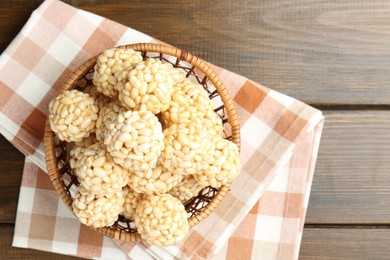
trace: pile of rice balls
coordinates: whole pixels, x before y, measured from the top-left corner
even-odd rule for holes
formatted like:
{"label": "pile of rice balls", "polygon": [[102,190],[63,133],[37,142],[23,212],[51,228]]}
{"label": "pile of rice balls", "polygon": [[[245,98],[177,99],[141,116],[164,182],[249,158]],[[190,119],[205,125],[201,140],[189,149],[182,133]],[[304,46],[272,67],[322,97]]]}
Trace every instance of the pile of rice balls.
{"label": "pile of rice balls", "polygon": [[93,76],[93,85],[87,86],[82,92],[76,89],[63,92],[49,103],[49,120],[51,128],[62,141],[70,142],[69,163],[80,184],[77,190],[72,204],[74,213],[83,224],[96,228],[112,226],[118,219],[119,214],[134,222],[137,230],[143,240],[152,245],[163,246],[172,245],[183,239],[190,229],[184,204],[207,186],[218,188],[234,179],[239,173],[239,150],[234,143],[222,137],[223,130],[222,119],[213,111],[214,106],[208,95],[201,85],[190,81],[183,73],[170,64],[151,58],[144,60],[139,52],[129,49],[112,48],[106,50],[98,57]]}

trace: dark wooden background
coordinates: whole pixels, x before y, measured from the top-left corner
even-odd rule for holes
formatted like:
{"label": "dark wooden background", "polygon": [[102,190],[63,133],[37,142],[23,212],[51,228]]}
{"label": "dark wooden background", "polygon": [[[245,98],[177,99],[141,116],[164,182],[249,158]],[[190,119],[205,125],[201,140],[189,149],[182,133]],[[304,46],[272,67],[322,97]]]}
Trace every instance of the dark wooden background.
{"label": "dark wooden background", "polygon": [[[300,254],[300,259],[390,259],[390,42],[390,0],[279,0],[237,1],[231,0],[193,1],[80,1],[72,0],[67,2],[79,8],[99,14],[189,51],[211,62],[245,76],[264,85],[292,96],[323,110],[326,121],[316,169]],[[42,252],[11,247],[17,202],[24,157],[2,137],[0,138],[0,258],[17,259],[39,259],[46,258],[67,259],[72,258]],[[41,1],[0,1],[0,53],[9,44]]]}

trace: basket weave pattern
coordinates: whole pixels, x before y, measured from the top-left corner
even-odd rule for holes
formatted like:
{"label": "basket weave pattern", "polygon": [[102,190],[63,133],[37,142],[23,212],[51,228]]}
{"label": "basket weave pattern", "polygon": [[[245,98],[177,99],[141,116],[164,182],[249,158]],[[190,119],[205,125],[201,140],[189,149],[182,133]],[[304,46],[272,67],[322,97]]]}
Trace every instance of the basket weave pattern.
{"label": "basket weave pattern", "polygon": [[[231,140],[240,148],[240,132],[237,114],[230,97],[224,85],[210,67],[205,62],[189,53],[173,47],[163,45],[146,43],[120,46],[121,49],[131,48],[140,52],[144,59],[150,58],[156,58],[170,63],[175,67],[185,73],[187,78],[202,85],[215,105],[215,111],[222,119],[224,126],[224,138]],[[54,186],[67,207],[72,211],[72,203],[75,189],[79,184],[76,177],[69,165],[68,154],[68,143],[60,141],[51,129],[47,119],[46,123],[44,139],[47,169],[51,180]],[[189,215],[189,225],[193,227],[207,217],[221,201],[231,185],[227,184],[218,189],[207,187],[202,190],[199,195],[186,202],[185,207]],[[95,230],[104,235],[117,239],[127,241],[141,241],[141,238],[136,229],[133,221],[129,220],[120,215],[118,220],[112,227],[99,228]],[[60,90],[61,92],[74,88],[82,90],[88,85],[92,84],[93,68],[96,63],[97,55],[85,62],[75,71],[71,75],[66,81]]]}

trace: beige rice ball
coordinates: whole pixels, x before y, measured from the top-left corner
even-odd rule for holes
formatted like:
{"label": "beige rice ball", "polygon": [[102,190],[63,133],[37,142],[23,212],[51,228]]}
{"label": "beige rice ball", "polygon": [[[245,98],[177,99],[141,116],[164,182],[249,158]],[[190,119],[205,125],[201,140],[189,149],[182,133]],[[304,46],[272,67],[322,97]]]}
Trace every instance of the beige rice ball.
{"label": "beige rice ball", "polygon": [[176,84],[169,109],[162,113],[162,117],[166,125],[176,124],[183,123],[191,121],[195,121],[198,119],[211,118],[210,113],[214,113],[213,108],[213,104],[206,93],[201,85],[192,82],[187,79]]}
{"label": "beige rice ball", "polygon": [[73,211],[74,213],[81,223],[94,228],[98,228],[112,226],[117,220],[122,208],[124,202],[123,193],[122,191],[112,194],[103,196],[99,196],[94,194],[89,193],[84,187],[78,187],[77,192],[74,198],[72,205]]}
{"label": "beige rice ball", "polygon": [[129,172],[121,166],[115,163],[112,157],[106,150],[104,145],[100,143],[96,143],[83,150],[75,149],[71,156],[78,159],[73,161],[70,164],[74,171],[77,178],[82,186],[91,193],[97,195],[102,195],[113,194],[121,191],[123,187],[127,185],[129,176]]}
{"label": "beige rice ball", "polygon": [[206,131],[205,132],[202,126],[189,122],[182,124],[174,124],[164,130],[164,141],[165,149],[161,156],[161,161],[164,167],[169,171],[174,173],[183,175],[194,174],[202,171],[208,166],[207,161],[210,145],[209,138]]}
{"label": "beige rice ball", "polygon": [[74,169],[78,163],[79,162],[77,162],[86,149],[90,146],[98,142],[95,135],[91,134],[90,136],[83,139],[79,142],[76,142],[68,143],[69,155],[69,163],[71,168]]}
{"label": "beige rice ball", "polygon": [[98,120],[97,118],[96,125],[96,137],[100,142],[104,143],[105,135],[111,134],[110,133],[110,125],[114,124],[117,117],[119,113],[128,111],[124,107],[119,104],[115,102],[111,102],[101,109],[99,111]]}
{"label": "beige rice ball", "polygon": [[176,198],[168,194],[161,194],[159,195],[151,195],[149,196],[139,204],[136,210],[135,218],[135,222],[138,232],[143,240],[152,245],[156,245],[162,247],[172,245],[182,240],[188,232],[190,227],[187,218],[187,213],[182,203]]}
{"label": "beige rice ball", "polygon": [[201,184],[195,179],[193,175],[187,175],[183,177],[182,181],[172,188],[168,193],[177,198],[184,204],[185,203],[192,198],[198,195],[201,190],[207,186]]}
{"label": "beige rice ball", "polygon": [[118,114],[114,123],[110,124],[108,131],[110,131],[105,136],[104,142],[107,146],[107,150],[109,151],[115,162],[132,171],[148,170],[156,166],[159,157],[164,149],[162,127],[156,116],[149,111],[126,111]]}
{"label": "beige rice ball", "polygon": [[173,93],[176,80],[181,73],[174,69],[170,63],[164,63],[157,59],[148,58],[148,60],[140,62],[122,73],[122,76],[118,78],[118,83],[116,87],[119,93],[118,97],[120,101],[126,108],[134,110],[148,110],[155,114],[157,114],[168,109],[171,101],[171,97]]}
{"label": "beige rice ball", "polygon": [[103,107],[107,106],[108,104],[112,102],[112,100],[111,98],[104,95],[96,89],[98,88],[92,84],[91,84],[87,86],[86,86],[83,92],[89,94],[90,97],[94,98],[95,103],[100,111]]}
{"label": "beige rice ball", "polygon": [[144,194],[139,193],[127,186],[126,185],[123,189],[124,198],[124,202],[121,215],[130,220],[134,219],[134,215],[137,207],[140,202],[144,199]]}
{"label": "beige rice ball", "polygon": [[95,126],[98,115],[98,108],[94,103],[94,99],[87,94],[84,93],[77,90],[69,90],[71,91],[66,91],[60,94],[49,103],[49,120],[51,128],[58,136],[61,140],[69,142],[78,142],[87,137],[95,130]]}
{"label": "beige rice ball", "polygon": [[72,151],[72,149],[79,147],[83,149],[88,148],[89,146],[98,142],[95,135],[93,134],[91,134],[91,135],[85,138],[78,142],[74,142],[70,143],[72,148],[71,147],[70,154]]}
{"label": "beige rice ball", "polygon": [[218,114],[213,111],[208,111],[205,117],[203,118],[198,118],[193,121],[193,123],[200,125],[202,125],[204,129],[210,137],[222,137],[223,135],[223,123],[221,118]]}
{"label": "beige rice ball", "polygon": [[207,131],[210,136],[222,136],[223,132],[223,127],[222,120],[214,110],[214,105],[201,85],[185,79],[175,85],[175,89],[172,97],[172,101],[168,110],[161,113],[161,120],[164,126],[168,127],[173,124],[177,124],[189,122],[192,122],[196,124],[203,125],[203,128]]}
{"label": "beige rice ball", "polygon": [[219,188],[223,185],[231,181],[239,175],[240,167],[239,152],[238,148],[235,143],[220,137],[215,137],[212,141],[214,144],[215,148],[211,157],[210,164],[203,172],[198,172],[192,176],[201,184],[199,185],[210,186],[215,188]]}
{"label": "beige rice ball", "polygon": [[98,58],[94,69],[93,82],[96,87],[98,91],[109,97],[117,96],[118,93],[115,87],[118,81],[118,77],[122,72],[125,69],[139,62],[143,59],[141,55],[137,52],[131,49],[124,50],[117,48],[113,48],[105,50]]}
{"label": "beige rice ball", "polygon": [[131,188],[140,193],[151,194],[159,194],[166,193],[170,190],[182,180],[182,175],[169,171],[158,162],[156,167],[147,170],[139,171],[135,171],[130,174],[129,178],[129,182],[128,184]]}

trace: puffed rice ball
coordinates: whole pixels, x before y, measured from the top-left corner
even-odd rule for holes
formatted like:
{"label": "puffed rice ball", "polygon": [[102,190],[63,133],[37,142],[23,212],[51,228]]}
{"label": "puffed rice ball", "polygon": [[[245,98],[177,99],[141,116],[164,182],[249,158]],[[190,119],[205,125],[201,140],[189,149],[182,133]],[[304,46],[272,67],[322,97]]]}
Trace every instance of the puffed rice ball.
{"label": "puffed rice ball", "polygon": [[165,149],[161,155],[161,161],[163,165],[167,170],[177,174],[187,175],[202,171],[207,167],[206,158],[208,157],[207,153],[209,152],[210,146],[209,138],[206,131],[204,130],[202,125],[199,125],[189,122],[181,124],[174,124],[164,130],[164,141]]}
{"label": "puffed rice ball", "polygon": [[92,194],[100,195],[104,195],[116,193],[122,190],[123,187],[127,185],[129,176],[129,172],[121,166],[115,163],[110,154],[106,150],[104,145],[100,143],[95,143],[84,150],[82,154],[78,154],[76,149],[73,156],[78,159],[70,164],[74,171],[77,178],[82,186]]}
{"label": "puffed rice ball", "polygon": [[122,208],[124,202],[123,193],[122,191],[112,194],[103,196],[99,196],[94,194],[89,193],[85,188],[80,186],[77,190],[77,192],[72,203],[73,211],[81,223],[94,228],[98,228],[110,226],[114,224],[117,220]]}
{"label": "puffed rice ball", "polygon": [[49,120],[51,128],[58,136],[61,140],[71,142],[80,142],[84,137],[88,137],[95,129],[95,125],[98,115],[98,108],[94,103],[94,99],[88,95],[77,90],[69,90],[71,91],[66,91],[59,95],[49,103]]}
{"label": "puffed rice ball", "polygon": [[132,171],[147,170],[156,166],[159,157],[164,148],[162,127],[156,116],[149,111],[126,111],[118,114],[114,123],[109,125],[109,134],[106,134],[104,142],[107,146],[107,150],[109,151],[115,162]]}
{"label": "puffed rice ball", "polygon": [[228,140],[224,139],[220,137],[215,137],[213,141],[215,144],[215,148],[211,157],[210,165],[202,172],[198,172],[193,175],[200,185],[210,186],[215,188],[219,188],[223,185],[233,180],[239,174],[240,166],[239,155],[239,151],[236,145],[232,142]]}
{"label": "puffed rice ball", "polygon": [[141,55],[137,52],[131,49],[124,50],[118,48],[106,49],[98,58],[94,69],[93,82],[94,84],[100,92],[109,97],[115,97],[118,93],[115,87],[117,83],[118,79],[118,75],[125,69],[143,60]]}
{"label": "puffed rice ball", "polygon": [[156,167],[147,170],[137,171],[132,172],[129,177],[129,182],[128,184],[131,188],[140,193],[151,194],[160,194],[168,192],[170,190],[182,180],[182,175],[169,171],[158,162]]}
{"label": "puffed rice ball", "polygon": [[223,133],[223,125],[222,120],[218,114],[213,111],[208,111],[205,117],[203,118],[198,118],[193,121],[193,123],[200,125],[204,128],[210,137],[222,137]]}
{"label": "puffed rice ball", "polygon": [[192,198],[198,195],[198,194],[202,189],[206,187],[206,186],[199,183],[198,182],[193,176],[194,175],[188,175],[184,176],[181,182],[171,189],[168,193],[177,198],[184,204],[185,203]]}
{"label": "puffed rice ball", "polygon": [[97,118],[96,125],[96,137],[100,142],[104,142],[105,136],[105,134],[110,134],[110,132],[108,129],[111,124],[113,124],[117,117],[119,113],[127,111],[126,109],[119,104],[115,102],[111,102],[101,109],[99,111],[98,120]]}
{"label": "puffed rice ball", "polygon": [[124,202],[121,215],[122,214],[125,218],[129,219],[134,219],[134,215],[137,207],[140,202],[144,199],[144,194],[139,193],[127,186],[123,187]]}
{"label": "puffed rice ball", "polygon": [[85,93],[89,94],[90,97],[94,98],[95,103],[97,106],[99,110],[99,111],[110,103],[112,102],[111,98],[104,95],[100,92],[97,89],[97,87],[91,84],[91,85],[86,86],[83,91]]}
{"label": "puffed rice ball", "polygon": [[168,194],[162,194],[158,195],[150,195],[138,205],[135,216],[134,217],[138,232],[143,240],[152,245],[156,245],[162,247],[172,245],[180,241],[185,237],[189,230],[189,226],[187,218],[187,213],[182,203],[176,198]]}
{"label": "puffed rice ball", "polygon": [[93,144],[97,143],[96,135],[92,134],[91,135],[85,138],[78,142],[72,142],[72,149],[79,147],[84,149],[88,147]]}
{"label": "puffed rice ball", "polygon": [[194,121],[198,119],[209,118],[212,116],[210,113],[214,113],[213,108],[213,104],[206,93],[201,85],[192,82],[187,79],[176,84],[174,92],[172,96],[172,101],[168,110],[161,113],[166,125],[174,124],[183,123],[190,121]]}
{"label": "puffed rice ball", "polygon": [[173,124],[184,123],[189,121],[203,126],[207,131],[210,136],[222,136],[223,128],[222,120],[214,110],[214,105],[201,85],[190,81],[187,79],[176,84],[171,104],[168,110],[161,113],[161,121],[164,126],[168,127]]}
{"label": "puffed rice ball", "polygon": [[119,94],[118,96],[120,101],[126,108],[134,110],[148,110],[155,114],[157,114],[168,109],[171,101],[171,97],[174,91],[175,77],[181,77],[173,75],[181,75],[178,71],[173,68],[172,64],[168,63],[163,63],[159,60],[150,58],[148,60],[137,63],[127,71],[124,71],[118,79],[118,83],[116,86]]}
{"label": "puffed rice ball", "polygon": [[90,146],[98,142],[95,135],[91,134],[90,136],[83,139],[79,142],[75,142],[69,143],[69,163],[71,168],[74,169],[78,163],[77,162],[86,149]]}

